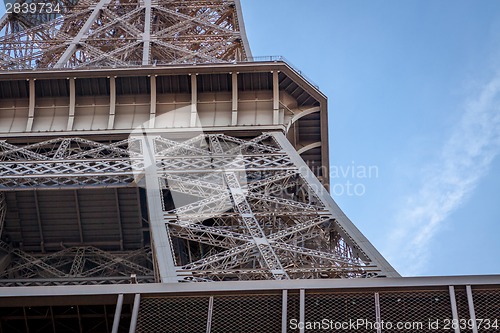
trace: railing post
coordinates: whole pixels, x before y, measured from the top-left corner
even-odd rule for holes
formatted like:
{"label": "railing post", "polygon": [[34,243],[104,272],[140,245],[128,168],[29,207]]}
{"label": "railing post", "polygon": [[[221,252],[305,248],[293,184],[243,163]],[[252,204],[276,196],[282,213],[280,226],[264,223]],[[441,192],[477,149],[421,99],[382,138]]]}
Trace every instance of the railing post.
{"label": "railing post", "polygon": [[112,331],[112,333],[118,333],[119,326],[121,315],[122,308],[123,304],[123,294],[119,294],[118,296],[117,303],[114,316]]}

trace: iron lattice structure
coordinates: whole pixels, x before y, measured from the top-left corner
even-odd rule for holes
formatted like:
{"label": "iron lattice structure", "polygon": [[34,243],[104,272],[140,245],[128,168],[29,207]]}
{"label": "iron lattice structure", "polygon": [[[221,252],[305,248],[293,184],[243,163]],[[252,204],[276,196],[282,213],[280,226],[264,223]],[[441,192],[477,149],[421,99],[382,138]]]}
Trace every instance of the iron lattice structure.
{"label": "iron lattice structure", "polygon": [[59,3],[62,13],[6,14],[0,19],[0,70],[25,69],[101,67],[121,67],[143,65],[153,65],[234,62],[247,60],[251,56],[244,28],[239,1],[215,0],[178,1],[164,0],[125,0],[121,1],[107,0],[60,0],[52,3]]}
{"label": "iron lattice structure", "polygon": [[108,144],[80,138],[59,138],[23,146],[0,142],[0,189],[6,193],[25,190],[73,189],[140,186],[147,195],[154,264],[147,247],[127,252],[106,252],[93,247],[70,247],[53,253],[34,256],[2,243],[1,250],[15,257],[0,277],[4,279],[4,285],[110,283],[125,282],[130,274],[136,274],[141,281],[151,281],[155,274],[156,282],[325,278],[365,277],[394,274],[388,267],[359,236],[352,237],[349,224],[338,213],[338,207],[283,134],[272,132],[246,140],[222,134],[200,134],[188,140],[175,140],[162,136],[132,136],[128,139]]}
{"label": "iron lattice structure", "polygon": [[[368,320],[379,325],[385,321],[424,322],[437,319],[474,320],[498,317],[498,277],[446,277],[403,279],[339,208],[330,195],[327,96],[281,58],[255,59],[251,56],[244,29],[239,1],[211,0],[59,0],[62,14],[6,15],[0,20],[0,331],[17,332],[265,332],[314,331],[290,326],[294,322]],[[483,332],[474,326],[464,332]],[[345,331],[374,331],[365,328]]]}
{"label": "iron lattice structure", "polygon": [[152,267],[151,249],[147,248],[120,254],[107,252],[92,246],[67,248],[58,252],[42,255],[33,255],[11,247],[3,241],[0,245],[1,250],[13,257],[9,265],[0,275],[1,286],[40,286],[53,285],[114,284],[123,284],[130,283],[132,273],[139,283],[154,283],[154,273]]}
{"label": "iron lattice structure", "polygon": [[[239,1],[59,1],[64,12],[59,15],[5,15],[1,21],[0,62],[6,79],[0,80],[0,126],[6,137],[0,143],[0,222],[3,228],[0,261],[2,285],[93,284],[125,282],[134,274],[134,281],[156,282],[342,278],[398,275],[334,203],[324,186],[328,186],[326,98],[296,71],[283,62],[253,63],[246,38]],[[19,74],[30,68],[34,76],[7,79],[11,72]],[[187,127],[196,136],[180,135]],[[308,167],[319,166],[315,172]]]}

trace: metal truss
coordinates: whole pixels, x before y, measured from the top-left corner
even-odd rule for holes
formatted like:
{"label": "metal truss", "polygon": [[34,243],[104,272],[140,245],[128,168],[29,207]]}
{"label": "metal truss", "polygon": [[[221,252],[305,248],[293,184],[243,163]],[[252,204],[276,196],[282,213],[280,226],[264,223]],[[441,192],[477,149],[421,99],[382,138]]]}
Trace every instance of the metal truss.
{"label": "metal truss", "polygon": [[[168,139],[160,136],[134,137],[110,144],[75,138],[60,138],[24,146],[17,146],[0,141],[0,187],[1,191],[40,188],[146,186],[156,281],[167,282],[184,280],[199,281],[274,279],[370,277],[375,276],[398,276],[393,269],[343,214],[282,133],[263,133],[249,141],[222,134],[201,134],[187,141]],[[73,248],[54,255],[49,255],[43,260],[30,258],[18,250],[11,252],[23,259],[5,273],[11,276],[60,278],[69,276],[94,277],[114,267],[113,255],[90,248]],[[143,271],[131,261],[127,267],[147,276],[151,271]],[[82,269],[83,262],[91,262],[97,267]],[[54,265],[51,258],[58,258],[61,262]],[[91,253],[93,260],[86,258]],[[60,271],[62,265],[67,271]]]}
{"label": "metal truss", "polygon": [[243,61],[251,57],[243,22],[239,0],[198,0],[194,1],[148,0],[60,0],[53,2],[59,4],[62,10],[60,14],[6,14],[0,21],[0,70],[30,69],[37,68],[66,68],[153,65],[159,64],[212,63]]}
{"label": "metal truss", "polygon": [[154,274],[152,267],[151,248],[144,248],[133,251],[120,253],[112,253],[104,251],[92,246],[66,248],[56,253],[33,255],[12,247],[0,241],[0,253],[10,256],[10,262],[0,274],[0,286],[21,285],[53,285],[86,284],[121,283],[130,283],[132,273],[143,282],[154,282]]}
{"label": "metal truss", "polygon": [[40,188],[78,188],[102,186],[103,183],[112,186],[129,186],[133,181],[133,168],[142,168],[141,162],[133,157],[138,156],[138,152],[134,152],[134,140],[130,139],[108,144],[100,143],[80,138],[59,138],[20,147],[16,146],[0,140],[0,191]]}
{"label": "metal truss", "polygon": [[[163,185],[162,197],[172,199],[164,203],[165,219],[172,241],[179,277],[196,281],[237,279],[279,279],[341,277],[363,277],[392,274],[376,264],[377,258],[371,259],[355,235],[347,235],[344,219],[321,197],[329,195],[323,187],[313,186],[308,178],[312,176],[293,161],[294,150],[279,144],[280,133],[267,133],[250,140],[244,140],[221,134],[201,135],[182,144],[175,144],[161,138],[156,138],[155,151],[158,175]],[[182,199],[189,195],[190,200],[182,205]],[[174,206],[168,205],[173,200]]]}

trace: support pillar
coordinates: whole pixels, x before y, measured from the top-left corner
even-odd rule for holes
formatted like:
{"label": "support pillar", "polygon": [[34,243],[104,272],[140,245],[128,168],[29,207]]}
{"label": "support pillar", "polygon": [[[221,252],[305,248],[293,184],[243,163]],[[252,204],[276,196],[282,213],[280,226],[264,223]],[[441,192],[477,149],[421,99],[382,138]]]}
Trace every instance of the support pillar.
{"label": "support pillar", "polygon": [[116,79],[113,75],[109,78],[110,80],[110,105],[109,112],[108,125],[108,129],[113,129],[114,125],[115,118],[116,104]]}
{"label": "support pillar", "polygon": [[[449,286],[449,292],[451,307],[453,319],[454,322],[459,323],[458,311],[457,308],[455,291],[454,286]],[[454,332],[456,333],[460,333],[460,325],[458,325],[454,328]]]}
{"label": "support pillar", "polygon": [[75,78],[70,78],[69,81],[69,114],[67,126],[67,131],[71,131],[73,128],[74,119],[75,115],[76,97],[76,95]]}
{"label": "support pillar", "polygon": [[279,72],[277,71],[273,71],[273,119],[273,123],[274,125],[279,124],[279,80],[278,76]]}
{"label": "support pillar", "polygon": [[112,331],[112,333],[118,333],[119,326],[121,315],[122,308],[123,304],[123,298],[124,298],[123,294],[119,294],[118,296],[117,303],[114,316]]}
{"label": "support pillar", "polygon": [[150,87],[151,91],[150,96],[150,111],[149,128],[153,128],[155,127],[156,109],[157,98],[156,83],[156,75],[151,75],[150,80]]}
{"label": "support pillar", "polygon": [[34,119],[35,103],[36,96],[35,95],[35,79],[30,79],[29,82],[29,100],[28,117],[26,129],[27,132],[30,132],[32,129]]}
{"label": "support pillar", "polygon": [[212,318],[213,314],[213,309],[214,297],[212,296],[210,296],[209,301],[208,313],[207,318],[207,322],[206,333],[211,333]]}
{"label": "support pillar", "polygon": [[197,92],[197,75],[192,74],[191,77],[191,110],[190,127],[196,127],[197,113],[197,99],[198,101]]}
{"label": "support pillar", "polygon": [[[299,308],[299,323],[305,323],[305,291],[304,289],[300,289]],[[301,333],[305,333],[305,329],[304,325],[301,325],[301,327],[299,331]]]}
{"label": "support pillar", "polygon": [[478,333],[478,329],[476,319],[475,310],[471,285],[467,285],[466,287],[466,291],[467,295],[468,303],[470,318],[472,322],[473,325],[472,330],[473,333]]}
{"label": "support pillar", "polygon": [[232,126],[236,126],[238,121],[237,117],[238,109],[238,83],[237,74],[238,73],[234,72],[231,74],[232,80],[232,113],[231,124]]}
{"label": "support pillar", "polygon": [[136,331],[138,315],[139,311],[140,301],[140,294],[135,294],[133,308],[132,313],[130,326],[129,333],[135,333]]}
{"label": "support pillar", "polygon": [[148,209],[149,213],[149,221],[155,260],[157,265],[157,273],[162,283],[173,282],[178,282],[174,259],[174,255],[171,243],[165,223],[162,201],[160,196],[162,195],[155,155],[154,148],[154,138],[145,136],[142,142],[143,146],[145,171],[145,179]]}
{"label": "support pillar", "polygon": [[282,333],[287,333],[287,314],[288,308],[287,304],[288,294],[288,290],[283,290],[282,293]]}
{"label": "support pillar", "polygon": [[151,5],[151,0],[144,0],[145,13],[144,22],[144,30],[142,36],[143,47],[142,64],[144,66],[150,64],[150,52],[151,40],[150,42],[151,36],[151,9],[152,3]]}

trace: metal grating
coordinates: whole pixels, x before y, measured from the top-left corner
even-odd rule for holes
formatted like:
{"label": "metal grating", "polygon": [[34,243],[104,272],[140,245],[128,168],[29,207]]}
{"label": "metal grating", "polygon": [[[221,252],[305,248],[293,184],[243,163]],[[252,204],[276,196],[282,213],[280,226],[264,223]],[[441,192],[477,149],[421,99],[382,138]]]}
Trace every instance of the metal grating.
{"label": "metal grating", "polygon": [[299,320],[300,318],[300,295],[298,294],[290,294],[289,292],[287,299],[287,332],[296,332],[296,330],[292,330],[289,324],[290,322],[291,319],[295,319]]}
{"label": "metal grating", "polygon": [[[390,330],[384,330],[384,333],[408,332],[433,333],[442,331],[444,321],[452,319],[451,303],[448,291],[435,290],[437,291],[396,292],[385,292],[380,294],[381,321],[388,322],[394,324],[394,329]],[[396,329],[395,327],[398,323],[416,325],[421,323],[422,327],[415,326],[404,329]],[[434,322],[439,319],[439,330],[429,329],[429,322]]]}
{"label": "metal grating", "polygon": [[208,318],[209,297],[180,297],[178,298],[143,298],[141,301],[136,332],[151,333],[156,332],[161,333],[165,332],[178,333],[182,333],[205,332]]}
{"label": "metal grating", "polygon": [[[416,289],[411,286],[394,289],[329,289],[326,285],[323,289],[305,290],[305,321],[300,323],[300,297],[298,288],[288,290],[286,332],[308,332],[434,333],[458,332],[453,325],[452,308],[448,286],[430,290]],[[210,290],[215,284],[207,283],[201,294],[189,289],[188,284],[181,288],[186,291],[173,294],[142,294],[137,322],[132,322],[132,298],[125,295],[118,332],[128,332],[131,326],[137,329],[133,332],[166,333],[273,333],[282,332],[282,289],[271,291],[242,289],[236,294]],[[38,301],[31,303],[22,297],[17,299],[0,298],[0,332],[110,332],[114,319],[115,305],[110,305],[114,298],[96,294],[93,299],[78,298],[79,304],[75,304],[75,294],[47,299],[43,307]],[[500,314],[500,289],[495,285],[488,289],[483,285],[474,292],[474,303],[479,332],[499,332],[498,322]],[[470,321],[468,297],[464,285],[455,286],[455,299],[462,333],[473,332]],[[429,325],[438,320],[438,326]]]}
{"label": "metal grating", "polygon": [[[310,327],[313,329],[307,329],[307,325],[305,331],[310,333],[321,332],[325,332],[325,327],[322,328],[319,324],[325,324],[324,319],[328,320],[328,330],[335,327],[335,323],[347,323],[351,321],[356,322],[359,320],[365,320],[374,323],[376,322],[374,293],[330,293],[328,294],[306,294],[305,303],[305,323],[315,323]],[[342,331],[353,332],[374,332],[374,329],[365,329],[365,325],[354,330],[347,329]]]}
{"label": "metal grating", "polygon": [[476,319],[478,324],[478,332],[500,332],[500,289],[492,290],[473,290],[473,298],[475,310]]}
{"label": "metal grating", "polygon": [[229,332],[236,333],[258,333],[281,332],[282,304],[282,296],[281,295],[257,295],[235,296],[214,296],[213,316],[212,320],[211,333],[225,333]]}

